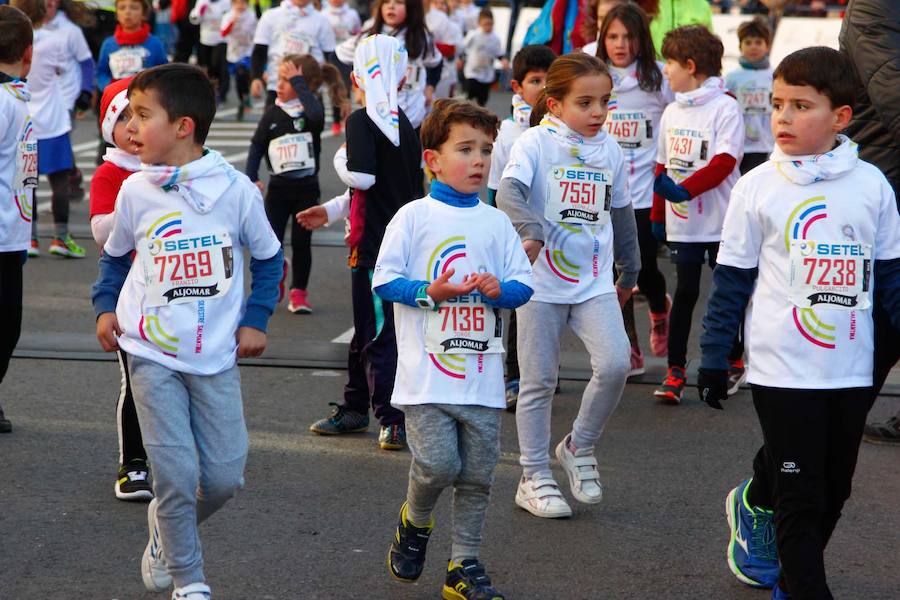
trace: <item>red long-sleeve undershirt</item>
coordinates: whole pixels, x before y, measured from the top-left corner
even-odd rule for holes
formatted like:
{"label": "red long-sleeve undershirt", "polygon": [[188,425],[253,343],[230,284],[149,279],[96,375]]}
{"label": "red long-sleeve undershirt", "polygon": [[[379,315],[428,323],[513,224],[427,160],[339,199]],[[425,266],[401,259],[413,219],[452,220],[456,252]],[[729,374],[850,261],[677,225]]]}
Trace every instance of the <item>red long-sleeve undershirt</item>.
{"label": "red long-sleeve undershirt", "polygon": [[[696,171],[679,184],[686,189],[692,198],[717,187],[729,176],[734,169],[737,162],[736,158],[726,153],[714,156],[706,166]],[[652,222],[665,223],[665,207],[666,199],[659,195],[654,193],[650,217]],[[653,177],[657,177],[665,171],[665,166],[657,162]]]}

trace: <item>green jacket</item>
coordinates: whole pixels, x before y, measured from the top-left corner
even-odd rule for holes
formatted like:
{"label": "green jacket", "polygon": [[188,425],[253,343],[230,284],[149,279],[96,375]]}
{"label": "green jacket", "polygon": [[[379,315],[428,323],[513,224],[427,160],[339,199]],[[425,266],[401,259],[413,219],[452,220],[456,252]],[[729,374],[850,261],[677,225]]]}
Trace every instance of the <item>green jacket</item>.
{"label": "green jacket", "polygon": [[666,33],[682,25],[695,24],[703,24],[712,31],[712,13],[708,0],[659,0],[659,12],[650,25],[651,32],[657,53],[661,56],[662,43]]}

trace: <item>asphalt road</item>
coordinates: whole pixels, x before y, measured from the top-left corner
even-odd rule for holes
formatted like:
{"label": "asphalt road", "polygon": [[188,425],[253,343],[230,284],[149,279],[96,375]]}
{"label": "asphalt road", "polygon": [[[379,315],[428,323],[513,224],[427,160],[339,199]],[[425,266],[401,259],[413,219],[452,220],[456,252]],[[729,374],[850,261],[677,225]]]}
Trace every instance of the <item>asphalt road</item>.
{"label": "asphalt road", "polygon": [[[385,557],[405,490],[409,453],[378,450],[374,423],[368,433],[341,438],[314,437],[307,425],[328,412],[327,403],[340,401],[350,315],[349,284],[339,228],[316,233],[310,297],[316,313],[297,317],[280,307],[271,322],[268,353],[242,369],[244,400],[251,441],[245,490],[201,528],[209,581],[216,599],[437,599],[449,551],[449,492],[439,502],[426,570],[417,585],[397,584],[386,572]],[[728,533],[723,511],[725,493],[749,474],[752,457],[762,439],[747,391],[739,392],[720,413],[700,404],[692,392],[681,407],[660,406],[652,397],[652,384],[662,379],[663,362],[648,360],[648,373],[629,384],[596,452],[607,494],[599,506],[574,505],[574,518],[562,521],[538,520],[512,503],[519,471],[514,416],[504,414],[501,461],[488,514],[482,558],[497,586],[512,600],[689,599],[766,600],[770,594],[741,586],[728,571],[724,554]],[[146,536],[145,505],[118,502],[113,495],[117,450],[114,416],[119,367],[96,344],[88,290],[96,274],[96,249],[88,238],[87,203],[73,204],[72,229],[88,247],[90,258],[78,261],[43,256],[26,264],[24,334],[0,394],[0,402],[15,425],[13,434],[0,436],[0,600],[161,599],[167,596],[144,592],[138,571]],[[837,599],[898,599],[900,456],[898,449],[863,444],[852,497],[825,556],[830,584]],[[565,339],[562,389],[554,405],[553,443],[566,434],[576,414],[588,362],[577,339]],[[227,112],[214,126],[211,143],[241,166],[252,127],[233,125]],[[73,136],[87,174],[94,129],[82,121]],[[325,200],[341,190],[326,159],[321,180]],[[872,414],[880,418],[900,408],[900,397],[880,399]],[[497,96],[491,106],[502,115],[509,96]],[[697,308],[691,354],[696,359],[696,334],[702,307]],[[639,328],[646,330],[646,306],[638,304]],[[323,156],[330,157],[339,140],[325,140]],[[42,214],[42,230],[49,236],[50,215]]]}

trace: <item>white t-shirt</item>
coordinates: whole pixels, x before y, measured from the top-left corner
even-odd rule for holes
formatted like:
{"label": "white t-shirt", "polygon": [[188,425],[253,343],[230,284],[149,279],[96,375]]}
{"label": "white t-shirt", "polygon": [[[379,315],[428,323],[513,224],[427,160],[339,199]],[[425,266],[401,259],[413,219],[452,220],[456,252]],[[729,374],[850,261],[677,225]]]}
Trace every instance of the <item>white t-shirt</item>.
{"label": "white t-shirt", "polygon": [[361,28],[361,20],[357,11],[344,4],[339,7],[331,5],[330,2],[324,2],[322,11],[328,19],[332,27],[336,43],[341,43],[353,36],[358,34]]}
{"label": "white t-shirt", "polygon": [[3,208],[0,212],[0,252],[16,252],[26,250],[29,246],[31,235],[34,188],[37,184],[37,143],[26,103],[21,95],[21,91],[8,82],[0,85],[0,198],[4,199]]}
{"label": "white t-shirt", "polygon": [[510,117],[501,121],[499,132],[493,146],[491,158],[491,165],[489,173],[487,187],[496,191],[499,187],[501,178],[506,165],[513,145],[528,128],[522,126]]}
{"label": "white t-shirt", "polygon": [[660,119],[667,105],[674,100],[674,95],[669,88],[668,81],[664,76],[660,92],[649,92],[642,90],[630,74],[634,73],[635,65],[620,69],[610,65],[610,70],[614,76],[614,82],[618,80],[624,84],[621,88],[614,85],[608,106],[609,110],[605,124],[606,131],[617,139],[625,157],[631,198],[634,209],[648,209],[652,207],[653,197],[653,187]]}
{"label": "white t-shirt", "polygon": [[[254,258],[265,260],[275,255],[280,247],[266,217],[260,193],[244,174],[240,174],[207,213],[202,213],[176,192],[165,193],[162,188],[150,183],[141,171],[124,181],[117,198],[115,223],[103,250],[108,254],[117,257],[138,251],[118,300],[116,316],[124,332],[118,341],[124,351],[156,362],[176,371],[200,375],[213,375],[232,367],[236,360],[236,333],[244,311],[244,247]],[[182,298],[161,306],[153,306],[156,292],[145,280],[142,253],[154,261],[164,260],[160,278],[168,284],[199,276],[197,290],[211,286],[220,293],[217,297],[202,299]]]}
{"label": "white t-shirt", "polygon": [[590,42],[581,48],[581,51],[591,56],[596,56],[597,51],[598,47],[598,41]]}
{"label": "white t-shirt", "polygon": [[81,28],[70,21],[64,12],[60,10],[53,19],[44,27],[66,37],[66,42],[68,62],[61,74],[61,88],[66,108],[72,108],[82,89],[81,71],[79,63],[93,57]]}
{"label": "white t-shirt", "polygon": [[[873,329],[871,308],[850,309],[821,302],[803,309],[791,301],[791,271],[794,266],[796,284],[802,286],[808,277],[813,285],[822,282],[861,285],[865,269],[860,244],[870,246],[870,265],[874,277],[874,260],[900,259],[900,221],[893,191],[879,169],[860,159],[854,169],[842,177],[801,186],[791,183],[778,171],[775,162],[767,162],[742,177],[732,192],[717,260],[719,264],[745,269],[759,267],[759,276],[746,316],[745,333],[749,363],[748,381],[757,385],[797,389],[832,389],[872,385],[873,369]],[[790,247],[796,246],[793,266]],[[850,259],[855,263],[852,281]],[[838,260],[845,261],[840,269]]]}
{"label": "white t-shirt", "polygon": [[495,78],[494,60],[502,55],[502,48],[500,40],[494,33],[485,33],[479,28],[469,32],[466,36],[464,43],[466,54],[464,69],[464,76],[468,79],[474,79],[482,83],[492,83]]}
{"label": "white t-shirt", "polygon": [[306,16],[301,16],[301,10],[291,4],[282,4],[264,12],[258,23],[253,43],[268,46],[267,69],[268,78],[267,89],[273,91],[277,88],[278,68],[282,57],[288,54],[310,54],[320,62],[324,61],[324,53],[331,52],[335,49],[334,33],[327,17],[318,11],[310,4],[302,9]]}
{"label": "white t-shirt", "polygon": [[719,186],[683,203],[666,202],[666,232],[668,240],[674,242],[715,242],[720,240],[722,224],[732,188],[740,176],[738,166],[743,156],[744,128],[740,107],[735,99],[723,93],[703,105],[684,106],[675,101],[666,108],[661,119],[656,162],[667,165],[667,174],[678,184],[705,165],[717,154],[729,154],[738,161],[732,172]]}
{"label": "white t-shirt", "polygon": [[[399,278],[432,281],[449,267],[456,270],[451,282],[460,282],[468,273],[489,272],[502,282],[514,280],[531,287],[531,265],[507,216],[499,210],[481,203],[473,207],[454,207],[427,196],[404,205],[395,215],[386,229],[374,272],[372,284],[374,288]],[[493,314],[500,312],[481,302],[478,293],[440,303],[438,312],[397,303],[393,305],[398,353],[398,364],[391,403],[397,406],[434,403],[504,407],[503,353],[499,352],[471,353],[429,353],[426,349],[426,325],[436,334],[444,324],[453,332],[453,321],[459,321],[456,330],[480,332],[495,341],[494,350],[502,347],[497,331],[488,329]]]}
{"label": "white t-shirt", "polygon": [[32,95],[28,105],[37,139],[41,140],[54,138],[71,131],[71,122],[62,90],[61,76],[69,63],[68,37],[43,27],[34,31],[34,47],[33,60],[28,77],[29,89]]}
{"label": "white t-shirt", "polygon": [[226,60],[230,63],[237,63],[243,59],[251,56],[253,47],[253,40],[257,24],[257,18],[254,11],[249,9],[238,15],[232,10],[226,13],[222,19],[222,29],[226,30],[233,21],[233,26],[225,37],[227,43]]}
{"label": "white t-shirt", "polygon": [[480,8],[473,3],[459,5],[453,12],[453,18],[460,22],[464,32],[466,32],[477,29],[478,25],[478,17],[480,13]]}
{"label": "white t-shirt", "polygon": [[770,153],[774,147],[774,138],[771,127],[771,117],[772,111],[771,98],[773,79],[773,72],[772,68],[762,69],[751,69],[739,68],[727,75],[725,79],[726,86],[737,98],[742,109],[745,127],[745,138],[744,153]]}
{"label": "white t-shirt", "polygon": [[[513,146],[502,179],[512,177],[530,187],[529,205],[537,220],[542,223],[544,234],[544,245],[534,267],[534,293],[532,300],[561,304],[578,304],[602,294],[615,292],[613,277],[613,238],[612,225],[576,225],[551,222],[545,216],[545,206],[556,169],[578,165],[578,160],[543,127],[539,126],[525,131]],[[587,167],[607,171],[606,176],[611,179],[611,208],[622,208],[630,204],[624,159],[616,141],[602,130],[597,136],[603,136],[601,157],[592,161]],[[605,190],[598,184],[596,194],[602,199]]]}
{"label": "white t-shirt", "polygon": [[221,33],[223,16],[230,11],[230,3],[226,0],[218,0],[214,1],[204,0],[200,0],[191,12],[191,22],[199,24],[199,40],[201,45],[208,46],[216,46],[224,41]]}

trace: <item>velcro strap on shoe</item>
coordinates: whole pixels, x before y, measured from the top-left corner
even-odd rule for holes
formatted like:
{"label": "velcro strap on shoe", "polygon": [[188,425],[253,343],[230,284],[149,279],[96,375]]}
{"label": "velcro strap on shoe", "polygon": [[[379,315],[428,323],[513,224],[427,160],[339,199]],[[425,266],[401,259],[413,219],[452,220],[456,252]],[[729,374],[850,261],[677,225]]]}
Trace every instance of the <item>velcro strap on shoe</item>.
{"label": "velcro strap on shoe", "polygon": [[534,486],[535,494],[541,499],[549,497],[562,497],[562,494],[556,482],[552,479],[539,479],[534,481]]}

